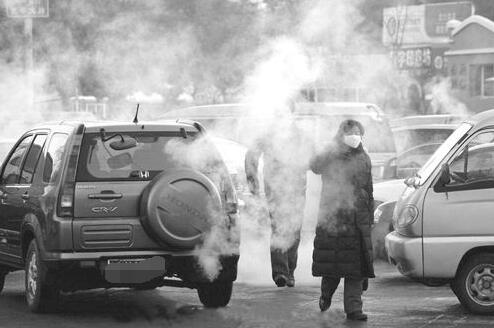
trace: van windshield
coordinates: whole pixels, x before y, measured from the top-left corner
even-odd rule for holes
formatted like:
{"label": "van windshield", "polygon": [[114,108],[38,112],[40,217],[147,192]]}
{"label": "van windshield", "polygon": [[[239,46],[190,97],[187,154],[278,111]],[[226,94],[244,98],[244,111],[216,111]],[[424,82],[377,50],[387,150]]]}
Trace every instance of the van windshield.
{"label": "van windshield", "polygon": [[450,136],[436,151],[422,167],[417,174],[420,178],[420,184],[423,184],[430,176],[436,168],[443,160],[444,158],[449,152],[459,141],[472,127],[472,125],[467,123],[462,123]]}

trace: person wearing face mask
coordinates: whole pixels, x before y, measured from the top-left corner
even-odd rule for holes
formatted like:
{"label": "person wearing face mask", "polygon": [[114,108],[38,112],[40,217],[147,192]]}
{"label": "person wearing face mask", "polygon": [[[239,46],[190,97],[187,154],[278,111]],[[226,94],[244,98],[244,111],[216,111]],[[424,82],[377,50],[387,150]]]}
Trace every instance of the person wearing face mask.
{"label": "person wearing face mask", "polygon": [[375,278],[372,259],[371,225],[373,218],[373,193],[371,169],[371,161],[362,144],[362,137],[364,133],[364,127],[358,121],[349,119],[342,122],[334,139],[324,150],[311,158],[310,163],[311,171],[322,176],[322,186],[317,228],[314,243],[312,275],[322,277],[319,304],[321,312],[329,309],[333,295],[337,288],[341,279],[344,278],[344,309],[348,320],[367,320],[367,316],[362,310],[362,301],[361,297],[364,283],[370,278]]}

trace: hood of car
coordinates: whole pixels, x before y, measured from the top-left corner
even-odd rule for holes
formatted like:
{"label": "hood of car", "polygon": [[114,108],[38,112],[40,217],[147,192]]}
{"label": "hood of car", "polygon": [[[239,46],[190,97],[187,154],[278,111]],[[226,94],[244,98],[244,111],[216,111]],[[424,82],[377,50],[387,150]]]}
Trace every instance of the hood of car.
{"label": "hood of car", "polygon": [[395,201],[399,198],[406,186],[403,179],[395,179],[397,180],[392,180],[376,183],[374,185],[374,199],[377,201],[382,202]]}

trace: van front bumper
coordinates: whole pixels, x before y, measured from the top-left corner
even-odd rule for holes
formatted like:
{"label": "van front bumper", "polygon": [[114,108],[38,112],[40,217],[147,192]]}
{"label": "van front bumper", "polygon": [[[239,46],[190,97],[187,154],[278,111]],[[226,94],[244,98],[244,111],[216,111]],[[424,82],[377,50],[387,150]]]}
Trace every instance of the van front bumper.
{"label": "van front bumper", "polygon": [[385,237],[385,245],[387,252],[389,262],[397,267],[397,268],[403,275],[414,278],[423,278],[422,237],[409,237],[401,235],[394,230]]}

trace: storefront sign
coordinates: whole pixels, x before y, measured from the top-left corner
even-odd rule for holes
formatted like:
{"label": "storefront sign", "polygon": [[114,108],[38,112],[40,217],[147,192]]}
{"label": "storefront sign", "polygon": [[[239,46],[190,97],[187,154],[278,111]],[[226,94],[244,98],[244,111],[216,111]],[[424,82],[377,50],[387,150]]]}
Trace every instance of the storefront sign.
{"label": "storefront sign", "polygon": [[474,8],[472,2],[450,2],[446,3],[429,4],[413,6],[405,6],[386,8],[383,11],[383,30],[382,34],[383,44],[396,46],[418,44],[432,44],[447,43],[449,40],[447,26],[447,22],[451,20],[457,20],[462,21],[473,14]]}
{"label": "storefront sign", "polygon": [[7,16],[13,18],[30,18],[49,17],[49,0],[6,0]]}
{"label": "storefront sign", "polygon": [[417,48],[410,48],[395,50],[391,53],[392,60],[396,68],[403,70],[420,69],[443,70],[444,66],[444,60],[443,56],[446,49],[444,48],[438,49],[434,49],[430,47],[419,47]]}

